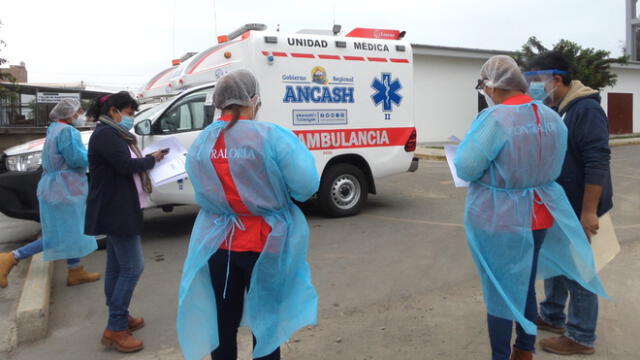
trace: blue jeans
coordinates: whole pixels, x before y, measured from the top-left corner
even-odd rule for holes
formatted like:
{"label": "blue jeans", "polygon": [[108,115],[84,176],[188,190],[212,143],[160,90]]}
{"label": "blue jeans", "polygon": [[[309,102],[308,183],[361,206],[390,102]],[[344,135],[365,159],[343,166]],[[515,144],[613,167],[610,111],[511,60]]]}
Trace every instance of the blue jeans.
{"label": "blue jeans", "polygon": [[[15,259],[19,261],[30,257],[43,251],[43,241],[40,237],[38,239],[27,244],[17,249],[12,252],[15,258]],[[68,269],[72,269],[77,268],[80,264],[80,258],[72,258],[67,260],[67,265]]]}
{"label": "blue jeans", "polygon": [[[511,353],[511,339],[512,335],[513,321],[487,314],[487,320],[492,351],[492,360],[509,360]],[[537,316],[537,305],[535,289],[535,282],[537,271],[539,253],[546,234],[546,230],[537,230],[533,232],[534,248],[532,268],[529,283],[525,312],[524,314],[527,319],[535,323]],[[525,332],[521,325],[516,323],[516,338],[515,347],[521,350],[534,352],[536,337]]]}
{"label": "blue jeans", "polygon": [[107,256],[104,287],[106,299],[106,304],[109,308],[109,317],[107,329],[114,331],[122,331],[128,329],[128,323],[129,307],[133,292],[144,269],[140,235],[124,237],[111,235],[107,235],[106,243],[107,245]]}
{"label": "blue jeans", "polygon": [[[540,315],[541,319],[555,327],[562,328],[566,326],[565,336],[566,336],[575,342],[584,346],[593,347],[596,337],[595,333],[596,329],[598,314],[598,299],[596,295],[585,289],[578,283],[563,276],[558,276],[544,281],[544,286],[546,297],[545,301],[540,303]],[[565,305],[569,296],[568,319],[564,312]]]}

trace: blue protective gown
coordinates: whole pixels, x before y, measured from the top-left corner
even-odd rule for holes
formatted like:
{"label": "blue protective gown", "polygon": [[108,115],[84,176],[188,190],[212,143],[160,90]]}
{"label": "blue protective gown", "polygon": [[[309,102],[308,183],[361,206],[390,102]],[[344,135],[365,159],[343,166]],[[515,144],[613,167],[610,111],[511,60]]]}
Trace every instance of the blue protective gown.
{"label": "blue protective gown", "polygon": [[[601,296],[607,296],[595,270],[592,251],[587,238],[562,188],[555,181],[560,174],[567,147],[567,128],[557,113],[539,102],[521,105],[497,105],[484,110],[476,118],[459,148],[454,162],[459,177],[471,182],[467,194],[465,210],[465,226],[469,246],[481,278],[485,303],[489,314],[519,322],[528,334],[536,335],[537,326],[524,317],[533,255],[532,223],[534,190],[554,217],[554,225],[548,231],[540,252],[537,279],[563,275],[578,282],[585,288]],[[532,104],[536,104],[540,115],[540,127],[537,121]]]}
{"label": "blue protective gown", "polygon": [[38,198],[42,231],[44,259],[48,261],[82,257],[97,249],[96,238],[84,235],[85,208],[88,189],[88,185],[86,172],[88,164],[87,151],[82,141],[79,131],[73,127],[59,122],[53,122],[48,129],[42,155],[43,174],[38,184],[37,193]]}
{"label": "blue protective gown", "polygon": [[[294,332],[317,321],[317,294],[311,282],[310,268],[306,260],[309,234],[308,224],[303,214],[292,200],[305,201],[315,193],[319,186],[319,176],[312,155],[291,131],[271,123],[241,120],[230,131],[224,132],[230,169],[242,201],[253,214],[262,216],[272,228],[264,249],[256,263],[251,278],[251,285],[245,299],[243,324],[250,328],[257,341],[253,357],[265,357],[290,338]],[[194,225],[180,285],[177,324],[178,339],[186,360],[200,360],[218,347],[219,343],[215,297],[208,267],[208,260],[227,236],[233,236],[235,229],[242,228],[242,217],[235,214],[227,201],[223,188],[211,162],[211,152],[221,131],[227,124],[221,121],[216,121],[203,130],[190,148],[187,158],[187,171],[194,187],[196,200],[201,209]]]}

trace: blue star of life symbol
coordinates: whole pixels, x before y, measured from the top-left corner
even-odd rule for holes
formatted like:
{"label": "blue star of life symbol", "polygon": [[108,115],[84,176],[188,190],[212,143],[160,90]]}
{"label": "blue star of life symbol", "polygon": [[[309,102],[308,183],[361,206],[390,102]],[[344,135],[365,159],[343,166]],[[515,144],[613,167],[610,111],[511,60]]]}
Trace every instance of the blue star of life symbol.
{"label": "blue star of life symbol", "polygon": [[383,111],[388,112],[392,112],[392,104],[399,106],[402,100],[402,96],[398,94],[398,91],[403,88],[398,78],[392,81],[391,73],[381,73],[381,80],[375,77],[370,87],[377,91],[371,97],[376,106],[383,102]]}

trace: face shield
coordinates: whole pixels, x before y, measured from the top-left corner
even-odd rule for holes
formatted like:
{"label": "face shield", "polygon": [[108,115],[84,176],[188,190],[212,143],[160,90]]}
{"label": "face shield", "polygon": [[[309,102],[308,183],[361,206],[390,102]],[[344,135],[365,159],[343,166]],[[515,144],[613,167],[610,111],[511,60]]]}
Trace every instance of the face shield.
{"label": "face shield", "polygon": [[569,73],[567,71],[551,69],[553,70],[547,70],[531,71],[523,73],[528,84],[528,94],[535,100],[542,101],[547,104],[552,102],[553,98],[553,94],[556,88],[554,75],[565,75]]}
{"label": "face shield", "polygon": [[478,92],[480,94],[484,97],[487,104],[490,107],[495,105],[495,103],[491,97],[485,92],[485,88],[487,85],[488,80],[484,79],[478,79],[477,84],[475,88]]}

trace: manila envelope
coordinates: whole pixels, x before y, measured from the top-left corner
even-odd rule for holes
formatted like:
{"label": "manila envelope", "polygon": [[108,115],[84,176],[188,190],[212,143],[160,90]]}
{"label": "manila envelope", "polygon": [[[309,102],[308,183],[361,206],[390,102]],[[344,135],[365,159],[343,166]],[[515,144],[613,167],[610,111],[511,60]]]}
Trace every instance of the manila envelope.
{"label": "manila envelope", "polygon": [[598,273],[620,252],[621,248],[616,236],[610,213],[608,212],[599,218],[599,229],[597,234],[591,237],[591,243],[595,264],[596,270]]}

